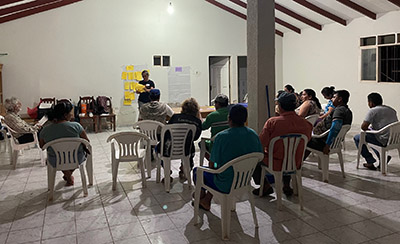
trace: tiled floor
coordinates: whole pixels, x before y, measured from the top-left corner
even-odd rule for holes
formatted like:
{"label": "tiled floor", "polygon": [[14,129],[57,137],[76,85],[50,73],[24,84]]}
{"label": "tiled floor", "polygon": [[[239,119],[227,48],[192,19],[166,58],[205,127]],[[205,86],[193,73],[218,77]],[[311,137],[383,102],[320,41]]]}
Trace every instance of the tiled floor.
{"label": "tiled floor", "polygon": [[[162,184],[155,183],[155,169],[146,189],[142,189],[139,174],[135,163],[121,163],[118,176],[119,182],[117,191],[112,192],[111,185],[110,146],[105,142],[111,131],[89,135],[94,152],[95,185],[89,189],[89,196],[84,199],[78,170],[74,173],[76,182],[74,187],[65,187],[60,173],[57,174],[55,200],[51,203],[47,202],[47,175],[45,167],[40,166],[38,149],[27,150],[20,156],[17,170],[10,170],[8,154],[1,152],[0,160],[0,243],[125,243],[221,243],[220,206],[214,203],[210,212],[200,211],[204,221],[201,226],[193,226],[193,208],[191,204],[191,191],[177,179],[179,161],[173,161],[174,181],[171,193],[165,193]],[[265,198],[256,198],[256,209],[260,228],[255,230],[248,202],[238,202],[236,212],[232,212],[231,235],[231,243],[342,243],[346,244],[367,243],[400,243],[400,162],[397,152],[392,152],[393,158],[389,166],[389,174],[385,177],[378,172],[356,169],[356,151],[351,138],[358,130],[353,128],[346,139],[345,164],[346,178],[342,178],[336,155],[331,157],[329,184],[321,182],[322,176],[313,158],[306,162],[303,171],[304,200],[305,210],[300,212],[296,197],[285,198],[283,211],[277,211],[274,196]],[[127,127],[118,130],[129,130]]]}

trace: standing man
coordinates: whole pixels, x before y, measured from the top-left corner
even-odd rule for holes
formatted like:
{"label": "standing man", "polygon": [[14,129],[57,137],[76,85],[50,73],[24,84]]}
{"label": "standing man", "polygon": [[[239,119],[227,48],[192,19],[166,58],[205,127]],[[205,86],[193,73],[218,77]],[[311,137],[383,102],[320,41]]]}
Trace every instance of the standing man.
{"label": "standing man", "polygon": [[[311,138],[312,124],[303,118],[297,115],[294,110],[296,109],[296,94],[284,92],[276,99],[279,107],[280,115],[267,120],[259,136],[264,152],[264,160],[258,164],[253,173],[253,179],[257,185],[260,185],[262,179],[265,186],[262,195],[266,196],[273,193],[273,190],[269,183],[264,176],[261,176],[261,165],[264,164],[268,165],[269,161],[269,153],[273,153],[273,169],[281,171],[284,157],[284,153],[282,141],[278,141],[275,146],[274,152],[269,152],[269,145],[271,140],[275,137],[290,134],[304,134],[309,139]],[[283,175],[283,192],[288,196],[293,194],[293,190],[290,186],[291,175]],[[302,161],[300,151],[305,148],[304,142],[301,142],[296,153],[296,162],[301,163]],[[252,190],[254,195],[259,195],[259,189]],[[297,164],[297,168],[301,168],[301,164]]]}
{"label": "standing man", "polygon": [[155,88],[155,85],[153,81],[149,79],[149,73],[147,70],[143,70],[142,73],[143,80],[138,83],[145,86],[145,92],[140,93],[138,100],[139,109],[139,111],[142,105],[151,101],[149,95],[150,97],[150,93],[149,93],[151,89]]}
{"label": "standing man", "polygon": [[[390,124],[398,121],[397,115],[395,110],[389,106],[383,105],[383,99],[379,93],[371,93],[367,96],[368,104],[370,109],[367,114],[361,126],[362,131],[366,131],[371,124],[373,130],[379,130],[386,126]],[[389,130],[384,133],[380,134],[371,134],[367,133],[365,138],[366,142],[374,144],[380,146],[384,146],[387,144],[389,137]],[[364,163],[363,166],[371,170],[377,170],[373,163],[377,162],[364,144],[362,148],[361,154],[365,159],[367,163]],[[354,141],[358,149],[360,138],[360,134],[354,135]],[[379,152],[374,149],[373,150],[379,159]],[[387,162],[389,162],[392,157],[388,156]]]}

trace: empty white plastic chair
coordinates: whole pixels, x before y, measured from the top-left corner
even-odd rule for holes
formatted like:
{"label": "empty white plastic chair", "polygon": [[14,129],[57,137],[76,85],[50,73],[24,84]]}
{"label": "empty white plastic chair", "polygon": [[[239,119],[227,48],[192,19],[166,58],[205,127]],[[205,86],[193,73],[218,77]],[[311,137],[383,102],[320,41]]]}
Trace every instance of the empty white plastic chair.
{"label": "empty white plastic chair", "polygon": [[[203,166],[204,162],[204,160],[206,153],[211,154],[211,152],[207,150],[206,146],[206,142],[207,140],[211,141],[211,143],[213,142],[216,136],[215,134],[212,138],[204,137],[201,138],[200,145],[200,166]],[[227,126],[227,127],[229,126],[228,121],[224,121],[220,122],[212,123],[211,128],[216,127]]]}
{"label": "empty white plastic chair", "polygon": [[[252,175],[257,164],[259,162],[264,158],[264,153],[251,153],[241,156],[230,161],[218,169],[213,169],[202,167],[197,167],[196,183],[194,207],[194,213],[195,225],[199,224],[199,206],[201,189],[203,188],[210,192],[214,197],[218,199],[221,204],[221,214],[222,236],[222,240],[228,240],[230,236],[230,226],[231,210],[235,209],[236,199],[242,199],[243,196],[248,196],[251,207],[255,227],[258,228],[258,223],[255,210],[251,184]],[[214,174],[218,174],[223,172],[232,166],[234,175],[231,188],[228,194],[219,192],[204,184],[204,172],[208,172]]]}
{"label": "empty white plastic chair", "polygon": [[[302,182],[301,167],[303,162],[304,154],[308,140],[307,136],[300,134],[289,134],[272,138],[270,142],[268,152],[272,152],[268,156],[268,166],[264,164],[261,165],[262,170],[261,175],[261,180],[260,191],[259,196],[261,197],[263,193],[264,185],[264,178],[267,172],[273,174],[275,179],[275,187],[277,202],[278,209],[282,209],[282,177],[284,173],[292,173],[292,181],[295,192],[298,192],[299,201],[301,210],[303,210]],[[273,168],[273,155],[274,149],[278,140],[282,140],[284,154],[283,158],[282,167],[280,171],[275,171]],[[297,169],[296,155],[298,152],[298,147],[302,140],[304,146],[301,150],[301,157],[300,168]]]}
{"label": "empty white plastic chair", "polygon": [[[7,130],[5,129],[0,128],[0,135],[1,133],[4,139],[2,140],[0,140],[0,152],[7,152],[7,148],[10,147],[11,147],[10,142],[8,135],[9,134]],[[0,122],[3,123],[4,117],[0,115]],[[11,148],[8,150],[11,151]],[[4,128],[6,128],[5,126]]]}
{"label": "empty white plastic chair", "polygon": [[[147,135],[150,140],[150,145],[152,146],[156,146],[159,141],[157,134],[160,134],[163,126],[164,126],[164,124],[158,121],[148,120],[143,120],[135,123],[133,126],[134,129],[138,129],[141,133]],[[147,176],[149,178],[151,178],[151,160],[147,160],[146,166]],[[151,158],[151,156],[152,155],[148,155],[145,157]],[[151,154],[151,150],[149,150],[149,153]]]}
{"label": "empty white plastic chair", "polygon": [[10,146],[9,148],[10,158],[10,164],[14,166],[13,167],[15,170],[17,162],[19,153],[21,150],[28,149],[32,146],[36,146],[38,149],[40,154],[41,160],[41,164],[45,166],[45,158],[41,149],[40,148],[38,139],[37,134],[36,132],[31,133],[33,136],[34,140],[31,142],[20,144],[17,139],[13,136],[13,133],[17,133],[17,132],[10,128],[5,122],[3,118],[1,118],[1,121],[2,125],[8,129],[10,133],[11,137],[8,141]]}
{"label": "empty white plastic chair", "polygon": [[[185,143],[192,145],[196,130],[196,126],[191,124],[180,123],[178,124],[165,125],[162,129],[161,134],[161,142],[160,151],[157,158],[157,176],[156,181],[160,183],[161,165],[161,160],[163,161],[164,173],[164,179],[165,189],[168,193],[170,189],[170,180],[171,160],[176,160],[180,159],[182,161],[183,169],[184,174],[188,181],[189,186],[190,188],[192,184],[190,170],[191,172],[190,163],[191,147],[188,148],[188,151],[185,151]],[[170,133],[171,137],[169,143],[165,139],[166,133]]]}
{"label": "empty white plastic chair", "polygon": [[[145,155],[150,155],[148,151],[150,150],[150,142],[149,138],[145,135],[141,133],[137,132],[120,132],[110,136],[107,140],[107,142],[111,142],[111,148],[112,170],[112,189],[116,191],[116,186],[119,162],[128,162],[137,161],[139,167],[141,171],[142,183],[143,187],[146,187],[146,179],[145,175],[144,166],[145,160],[151,160]],[[145,146],[144,149],[141,148],[144,142]]]}
{"label": "empty white plastic chair", "polygon": [[[359,164],[362,147],[364,145],[368,146],[375,149],[379,152],[380,156],[380,169],[383,175],[386,175],[387,171],[386,152],[392,150],[397,149],[400,156],[400,122],[396,122],[391,124],[390,124],[377,131],[362,131],[360,135],[360,140],[358,149],[357,160],[357,169],[359,168]],[[380,146],[370,143],[366,143],[365,138],[367,133],[375,135],[380,134],[387,132],[389,130],[389,137],[388,142],[386,146]]]}
{"label": "empty white plastic chair", "polygon": [[[74,169],[79,168],[82,182],[83,192],[85,198],[88,194],[87,183],[86,176],[84,168],[86,161],[92,160],[92,149],[90,144],[87,140],[80,138],[60,138],[46,143],[43,147],[43,151],[51,147],[56,155],[56,167],[53,167],[48,161],[47,164],[48,179],[49,197],[49,201],[53,200],[56,171],[70,170]],[[89,152],[85,161],[79,164],[78,157],[78,153],[79,149],[82,144],[89,150]]]}
{"label": "empty white plastic chair", "polygon": [[[345,136],[350,129],[352,125],[343,125],[337,136],[333,142],[330,146],[330,151],[328,156],[321,151],[320,151],[307,147],[307,151],[308,150],[314,153],[318,156],[318,165],[322,167],[323,180],[324,182],[328,182],[329,174],[328,172],[329,168],[329,155],[335,153],[338,154],[339,161],[341,168],[343,178],[345,178],[344,165],[342,151],[342,145],[345,138]],[[328,130],[320,135],[314,135],[311,137],[316,138],[322,138],[328,135],[329,134],[329,130]]]}

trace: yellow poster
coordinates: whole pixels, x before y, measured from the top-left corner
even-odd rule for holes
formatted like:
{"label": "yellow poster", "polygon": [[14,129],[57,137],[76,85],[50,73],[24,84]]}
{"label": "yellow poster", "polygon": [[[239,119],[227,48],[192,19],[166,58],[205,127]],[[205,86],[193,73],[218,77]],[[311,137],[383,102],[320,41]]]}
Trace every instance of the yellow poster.
{"label": "yellow poster", "polygon": [[129,90],[130,84],[130,82],[124,82],[124,90]]}
{"label": "yellow poster", "polygon": [[128,80],[133,80],[134,76],[134,73],[132,72],[128,72]]}
{"label": "yellow poster", "polygon": [[136,84],[135,82],[130,82],[130,90],[135,90]]}
{"label": "yellow poster", "polygon": [[131,100],[129,99],[124,99],[124,105],[131,105]]}
{"label": "yellow poster", "polygon": [[131,92],[131,100],[135,100],[135,93],[133,92]]}
{"label": "yellow poster", "polygon": [[130,101],[131,97],[131,92],[129,91],[125,91],[124,94],[124,98],[125,100],[129,99]]}
{"label": "yellow poster", "polygon": [[136,71],[135,73],[134,71],[134,79],[139,81],[142,80],[141,72],[140,71]]}
{"label": "yellow poster", "polygon": [[126,80],[127,78],[127,72],[122,72],[121,78],[122,80]]}
{"label": "yellow poster", "polygon": [[132,65],[128,65],[127,67],[126,65],[126,70],[129,71],[133,71],[134,70],[134,66]]}

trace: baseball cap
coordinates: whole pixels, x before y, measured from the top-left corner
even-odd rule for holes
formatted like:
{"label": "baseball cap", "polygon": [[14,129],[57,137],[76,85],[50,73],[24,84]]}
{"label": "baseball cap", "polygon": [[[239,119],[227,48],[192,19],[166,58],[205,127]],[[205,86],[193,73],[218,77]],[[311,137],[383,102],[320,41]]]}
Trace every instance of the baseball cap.
{"label": "baseball cap", "polygon": [[284,110],[290,111],[295,109],[296,101],[296,96],[292,93],[283,92],[279,97],[274,100],[277,101]]}
{"label": "baseball cap", "polygon": [[212,103],[214,103],[215,105],[216,102],[220,104],[224,104],[228,105],[229,101],[228,97],[226,95],[222,94],[218,94],[212,101]]}
{"label": "baseball cap", "polygon": [[149,93],[151,94],[149,95],[156,97],[156,96],[160,96],[160,90],[155,88],[156,89],[151,89]]}

